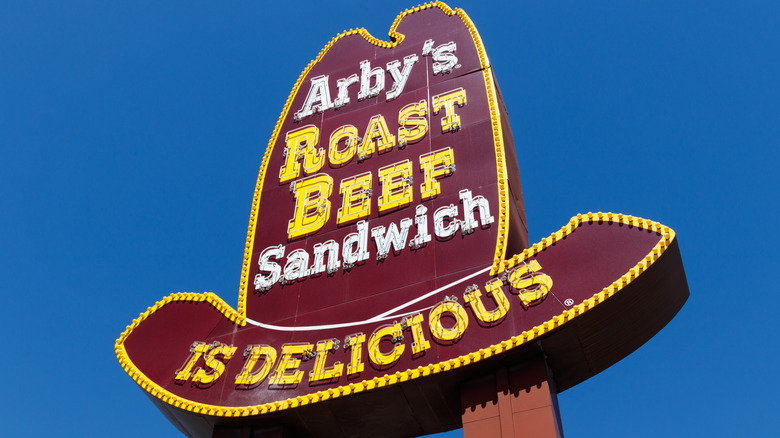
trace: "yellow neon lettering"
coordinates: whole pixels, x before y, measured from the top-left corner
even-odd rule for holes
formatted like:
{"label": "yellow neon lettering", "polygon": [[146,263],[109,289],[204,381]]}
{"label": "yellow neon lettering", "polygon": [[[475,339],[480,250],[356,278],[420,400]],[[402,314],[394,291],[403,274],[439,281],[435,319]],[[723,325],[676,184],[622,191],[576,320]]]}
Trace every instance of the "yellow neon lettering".
{"label": "yellow neon lettering", "polygon": [[[388,367],[397,361],[405,350],[405,345],[400,341],[402,338],[402,330],[399,323],[395,323],[382,326],[375,330],[369,339],[368,346],[368,355],[372,362],[381,367]],[[391,351],[387,353],[382,352],[379,347],[382,339],[386,337],[391,337],[394,345]]]}
{"label": "yellow neon lettering", "polygon": [[551,290],[554,281],[547,275],[540,272],[541,267],[537,260],[534,259],[521,265],[510,275],[509,280],[513,287],[517,289],[522,302],[526,306],[533,302],[542,298]]}
{"label": "yellow neon lettering", "polygon": [[365,173],[342,180],[339,191],[343,199],[342,207],[338,209],[337,224],[340,225],[346,224],[369,216],[371,209],[371,197],[372,175],[369,171]]}
{"label": "yellow neon lettering", "polygon": [[487,295],[491,295],[496,304],[496,308],[492,311],[488,311],[481,299],[481,293],[479,289],[474,289],[464,294],[465,303],[469,304],[473,311],[475,316],[478,320],[490,325],[502,320],[509,310],[510,304],[506,296],[501,289],[502,283],[500,279],[494,279],[486,284]]}
{"label": "yellow neon lettering", "polygon": [[362,352],[362,347],[366,340],[366,336],[362,333],[350,335],[349,338],[349,346],[351,350],[351,360],[347,367],[347,374],[349,375],[358,374],[364,370],[364,365],[361,360]]}
{"label": "yellow neon lettering", "polygon": [[320,174],[294,181],[292,188],[295,196],[296,202],[294,215],[288,224],[288,240],[313,233],[322,228],[329,219],[330,205],[328,198],[331,194],[333,180],[328,174]]}
{"label": "yellow neon lettering", "polygon": [[431,152],[420,156],[420,169],[424,174],[424,180],[420,187],[421,189],[421,199],[424,200],[437,196],[441,190],[438,179],[451,175],[455,171],[453,150],[449,147]]}
{"label": "yellow neon lettering", "polygon": [[456,131],[461,128],[460,116],[455,113],[455,104],[462,108],[466,103],[466,91],[461,88],[432,97],[432,103],[433,113],[437,114],[443,106],[445,114],[441,122],[443,133]]}
{"label": "yellow neon lettering", "polygon": [[[264,379],[269,373],[276,361],[277,355],[276,349],[268,345],[248,345],[244,355],[249,357],[240,373],[236,376],[235,385],[255,385]],[[259,370],[253,371],[256,364],[263,355],[265,359]]]}
{"label": "yellow neon lettering", "polygon": [[[210,372],[200,367],[196,372],[192,379],[195,382],[206,384],[214,382],[221,376],[225,369],[225,363],[222,361],[228,361],[232,356],[236,350],[236,347],[224,345],[225,344],[215,344],[204,358],[206,366],[210,368]],[[222,356],[222,360],[216,357],[218,356]]]}
{"label": "yellow neon lettering", "polygon": [[405,160],[394,164],[380,168],[378,171],[379,182],[382,186],[382,193],[378,200],[379,212],[381,213],[386,211],[403,207],[410,204],[413,199],[413,194],[411,188],[411,180],[412,166],[410,160]]}
{"label": "yellow neon lettering", "polygon": [[410,326],[413,338],[412,349],[413,356],[414,355],[421,353],[430,348],[430,343],[425,337],[422,327],[422,323],[424,319],[423,315],[419,313],[407,318],[408,323]]}
{"label": "yellow neon lettering", "polygon": [[336,379],[342,375],[344,366],[341,362],[336,362],[330,367],[326,369],[325,366],[328,353],[334,349],[334,339],[319,341],[317,344],[316,357],[313,369],[309,374],[309,381],[312,382]]}
{"label": "yellow neon lettering", "polygon": [[286,344],[282,346],[281,358],[275,371],[269,379],[269,386],[281,386],[296,385],[301,382],[304,372],[298,369],[301,361],[300,357],[307,351],[311,351],[314,345],[306,343],[300,343],[296,344]]}
{"label": "yellow neon lettering", "polygon": [[308,125],[298,129],[288,132],[286,136],[286,151],[285,164],[281,167],[279,176],[281,182],[286,182],[298,178],[300,174],[300,165],[299,161],[303,159],[304,174],[308,175],[319,171],[322,167],[325,160],[325,156],[322,148],[315,149],[318,143],[319,135],[319,129],[313,125]]}
{"label": "yellow neon lettering", "polygon": [[[359,135],[356,127],[350,125],[346,125],[339,128],[332,133],[330,139],[328,157],[330,165],[336,167],[340,167],[350,162],[354,156],[357,149]],[[343,140],[346,146],[342,149],[339,149],[339,144]]]}
{"label": "yellow neon lettering", "polygon": [[194,342],[190,349],[190,354],[186,362],[180,369],[176,371],[175,380],[180,381],[187,381],[191,375],[191,370],[203,353],[207,352],[210,348],[209,345],[203,342]]}
{"label": "yellow neon lettering", "polygon": [[395,144],[395,136],[390,133],[384,118],[382,115],[375,115],[370,120],[364,137],[358,151],[359,159],[365,159],[370,157],[375,150],[374,141],[376,141],[376,147],[379,153],[381,153],[392,148]]}
{"label": "yellow neon lettering", "polygon": [[420,102],[407,105],[400,110],[399,115],[399,129],[398,138],[399,148],[419,141],[426,135],[428,128],[427,115],[428,111],[427,100],[421,100]]}
{"label": "yellow neon lettering", "polygon": [[[432,335],[441,341],[450,342],[455,342],[464,334],[468,324],[468,318],[465,310],[461,305],[456,302],[450,301],[444,301],[435,306],[430,312],[429,317],[429,325]],[[444,313],[449,313],[455,319],[455,323],[452,327],[448,328],[442,324],[441,319]]]}

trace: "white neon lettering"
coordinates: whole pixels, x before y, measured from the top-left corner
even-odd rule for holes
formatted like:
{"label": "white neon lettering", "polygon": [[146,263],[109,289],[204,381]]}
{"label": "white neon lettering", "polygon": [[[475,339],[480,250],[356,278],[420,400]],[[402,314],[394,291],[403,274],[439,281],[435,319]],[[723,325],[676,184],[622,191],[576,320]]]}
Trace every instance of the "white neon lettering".
{"label": "white neon lettering", "polygon": [[259,258],[259,271],[261,272],[265,271],[269,273],[266,275],[259,273],[256,275],[254,281],[255,289],[261,291],[267,291],[275,283],[279,280],[281,273],[281,267],[276,263],[270,260],[272,257],[277,258],[283,257],[285,252],[285,248],[282,244],[266,248],[261,254]]}
{"label": "white neon lettering", "polygon": [[411,73],[412,67],[418,60],[418,56],[414,54],[404,57],[403,71],[399,71],[400,61],[396,60],[389,62],[386,66],[394,81],[394,83],[390,90],[387,91],[386,96],[388,101],[397,98],[402,92]]}
{"label": "white neon lettering", "polygon": [[298,121],[315,113],[322,112],[334,107],[334,105],[331,101],[327,75],[323,75],[311,79],[311,85],[304,104],[301,110],[295,113],[294,118]]}
{"label": "white neon lettering", "polygon": [[377,259],[382,260],[386,258],[390,251],[391,244],[395,251],[401,251],[405,246],[409,229],[413,223],[412,219],[404,218],[400,221],[400,232],[395,223],[390,223],[385,234],[385,226],[372,227],[371,233],[377,247]]}
{"label": "white neon lettering", "polygon": [[[361,76],[360,90],[358,94],[358,100],[362,100],[375,97],[384,89],[385,81],[384,70],[380,67],[378,67],[371,69],[370,61],[366,60],[360,62]],[[375,81],[373,88],[370,84],[372,77]]]}

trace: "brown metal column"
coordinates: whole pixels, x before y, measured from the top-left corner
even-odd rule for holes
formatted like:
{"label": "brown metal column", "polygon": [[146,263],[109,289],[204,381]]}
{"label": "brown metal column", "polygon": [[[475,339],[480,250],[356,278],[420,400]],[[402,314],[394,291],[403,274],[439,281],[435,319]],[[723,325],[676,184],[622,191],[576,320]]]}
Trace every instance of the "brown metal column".
{"label": "brown metal column", "polygon": [[289,436],[281,426],[275,427],[252,427],[248,426],[238,427],[234,427],[216,426],[213,431],[212,438],[285,438]]}
{"label": "brown metal column", "polygon": [[540,357],[510,368],[499,369],[493,374],[462,384],[461,391],[462,418],[464,438],[563,438],[555,386],[550,378],[544,357]]}

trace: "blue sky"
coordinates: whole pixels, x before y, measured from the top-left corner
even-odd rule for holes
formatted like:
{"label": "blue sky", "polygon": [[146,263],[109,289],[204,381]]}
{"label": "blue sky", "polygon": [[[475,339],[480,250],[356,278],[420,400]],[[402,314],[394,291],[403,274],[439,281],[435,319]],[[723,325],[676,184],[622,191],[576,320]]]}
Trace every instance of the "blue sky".
{"label": "blue sky", "polygon": [[[368,6],[366,2],[228,2],[26,2],[0,4],[0,195],[0,275],[5,303],[0,313],[6,340],[2,413],[3,435],[57,436],[179,436],[118,364],[112,343],[137,314],[170,293],[211,291],[235,304],[252,195],[263,151],[290,89],[303,68],[340,31],[361,26],[383,39],[397,14],[415,3],[389,1]],[[613,211],[649,218],[677,231],[692,297],[674,320],[643,347],[603,373],[559,395],[564,431],[568,437],[769,436],[779,427],[776,279],[780,124],[780,7],[776,2],[566,1],[500,2],[451,1],[449,5],[465,9],[481,33],[510,114],[523,185],[531,242],[545,237],[582,211]]]}

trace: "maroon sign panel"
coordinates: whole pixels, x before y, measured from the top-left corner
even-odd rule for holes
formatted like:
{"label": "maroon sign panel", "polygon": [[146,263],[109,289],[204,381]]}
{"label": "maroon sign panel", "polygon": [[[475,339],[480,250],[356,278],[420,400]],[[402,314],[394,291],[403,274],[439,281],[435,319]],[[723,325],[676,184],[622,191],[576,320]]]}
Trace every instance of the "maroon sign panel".
{"label": "maroon sign panel", "polygon": [[[290,412],[330,405],[329,413],[354,407],[391,388],[431,385],[445,393],[460,380],[546,342],[560,354],[549,357],[562,391],[626,356],[664,326],[688,295],[673,231],[657,223],[627,216],[604,213],[579,215],[557,232],[529,249],[515,153],[504,107],[479,35],[465,13],[437,3],[402,12],[390,29],[391,42],[379,41],[362,29],[338,35],[302,73],[285,105],[263,159],[251,211],[238,303],[235,310],[214,294],[173,294],[139,315],[116,342],[116,352],[122,366],[189,435],[203,435],[223,417],[251,417],[253,422],[292,423],[307,431],[350,420],[303,420]],[[662,300],[645,324],[636,324],[627,341],[619,317],[606,333],[583,339],[570,333],[604,326],[605,315],[626,313],[619,297],[632,297],[631,302]],[[422,431],[429,433],[459,426],[456,420],[440,419]],[[666,281],[666,293],[650,298],[647,289]],[[436,415],[446,418],[451,404],[444,395]],[[589,362],[579,358],[596,350]]]}
{"label": "maroon sign panel", "polygon": [[357,32],[337,38],[305,73],[295,89],[264,160],[256,201],[251,251],[242,295],[248,319],[289,329],[302,326],[318,327],[347,324],[354,329],[359,321],[391,321],[431,303],[409,303],[431,291],[461,277],[489,268],[503,256],[508,220],[503,194],[507,189],[502,133],[499,116],[491,73],[482,62],[477,44],[462,19],[435,8],[403,17],[396,30],[396,43],[384,48]]}

